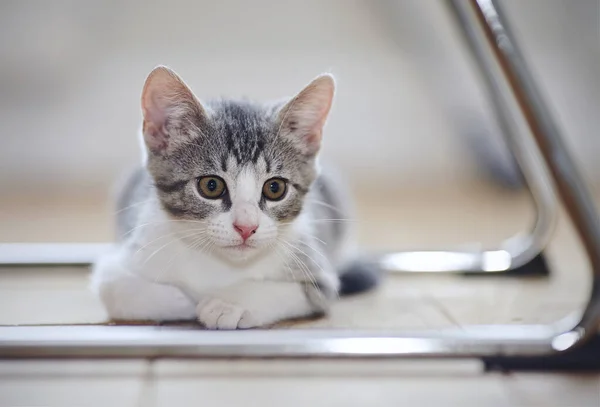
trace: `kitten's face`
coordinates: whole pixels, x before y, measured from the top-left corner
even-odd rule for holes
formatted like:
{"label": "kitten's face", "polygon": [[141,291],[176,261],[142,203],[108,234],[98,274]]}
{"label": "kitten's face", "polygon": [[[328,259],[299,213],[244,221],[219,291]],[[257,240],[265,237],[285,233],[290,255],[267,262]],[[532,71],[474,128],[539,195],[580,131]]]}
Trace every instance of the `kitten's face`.
{"label": "kitten's face", "polygon": [[320,146],[322,128],[330,108],[333,95],[333,79],[329,76],[320,76],[288,103],[280,106],[263,106],[247,102],[222,101],[203,106],[175,74],[165,68],[156,68],[147,80],[142,98],[144,116],[144,137],[148,150],[148,168],[154,179],[162,206],[172,219],[191,221],[175,223],[183,227],[181,237],[187,244],[200,250],[208,247],[217,254],[232,261],[244,261],[272,248],[279,239],[283,239],[302,209],[304,197],[317,175],[316,156]]}

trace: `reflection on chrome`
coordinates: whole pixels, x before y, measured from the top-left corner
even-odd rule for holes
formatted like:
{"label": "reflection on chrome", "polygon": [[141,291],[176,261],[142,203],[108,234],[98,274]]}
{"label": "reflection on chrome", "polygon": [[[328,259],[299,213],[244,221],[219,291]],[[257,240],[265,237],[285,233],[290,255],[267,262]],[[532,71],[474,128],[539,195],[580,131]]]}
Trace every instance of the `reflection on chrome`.
{"label": "reflection on chrome", "polygon": [[345,355],[422,355],[438,352],[443,348],[443,344],[433,339],[411,338],[380,338],[375,337],[371,338],[349,338],[331,339],[323,342],[325,352],[332,354]]}
{"label": "reflection on chrome", "polygon": [[510,253],[504,250],[499,250],[495,251],[484,252],[482,256],[482,265],[481,270],[488,272],[495,272],[504,271],[508,270],[511,266],[512,261],[512,257]]}
{"label": "reflection on chrome", "polygon": [[461,272],[475,271],[496,272],[506,271],[512,266],[512,256],[507,250],[495,250],[493,251],[485,251],[481,253],[455,252],[449,251],[425,251],[392,253],[385,255],[379,260],[379,264],[382,269],[395,272],[448,272],[452,271]]}
{"label": "reflection on chrome", "polygon": [[572,332],[567,332],[559,335],[555,337],[552,341],[552,348],[557,351],[564,351],[570,348],[574,345],[580,340],[582,335],[576,331],[570,331]]}

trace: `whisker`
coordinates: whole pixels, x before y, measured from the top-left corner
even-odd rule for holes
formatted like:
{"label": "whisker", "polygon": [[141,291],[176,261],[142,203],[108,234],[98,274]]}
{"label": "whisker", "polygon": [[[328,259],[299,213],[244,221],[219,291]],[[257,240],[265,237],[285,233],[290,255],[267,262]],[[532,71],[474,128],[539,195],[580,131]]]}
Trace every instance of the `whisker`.
{"label": "whisker", "polygon": [[339,208],[335,206],[320,200],[309,198],[308,201],[308,203],[312,203],[320,205],[336,211],[340,213],[343,213],[343,211]]}
{"label": "whisker", "polygon": [[[166,267],[160,270],[158,274],[154,278],[154,282],[157,283],[162,276],[170,271],[177,258],[180,253],[175,253],[171,258],[168,263]],[[206,238],[205,233],[205,229],[193,229],[187,231],[200,231],[196,234],[199,235],[195,237],[195,240],[199,240],[203,238]],[[183,243],[187,245],[184,239],[189,236],[186,235],[180,238]],[[157,240],[155,239],[153,242]],[[193,236],[195,235],[190,235]]]}
{"label": "whisker", "polygon": [[304,245],[309,248],[313,250],[315,253],[319,255],[327,261],[329,262],[329,260],[326,255],[309,244],[301,240],[298,240],[297,242]]}
{"label": "whisker", "polygon": [[288,101],[284,107],[288,105],[289,104],[289,106],[286,111],[281,121],[276,134],[275,139],[278,139],[279,136],[284,123],[289,113],[292,109],[298,98],[299,94],[298,94],[293,97],[293,99],[289,102]]}
{"label": "whisker", "polygon": [[155,225],[168,223],[175,222],[181,222],[194,223],[201,224],[205,224],[209,223],[205,221],[189,220],[182,219],[178,220],[164,220],[149,222],[139,225],[136,226],[124,233],[124,237],[136,230],[142,227]]}
{"label": "whisker", "polygon": [[201,251],[207,253],[208,248],[211,246],[212,242],[209,236],[206,236],[202,239],[198,239],[195,245],[193,245],[192,249],[195,250]]}
{"label": "whisker", "polygon": [[[286,244],[287,245],[291,248],[298,251],[299,252],[305,256],[310,260],[316,265],[320,268],[320,269],[324,274],[324,271],[319,263],[315,261],[312,257],[305,252],[299,248],[292,244],[288,241],[281,239],[282,243]],[[320,253],[319,253],[319,254],[323,255]]]}
{"label": "whisker", "polygon": [[168,273],[173,265],[175,260],[177,257],[177,255],[173,255],[165,268],[160,270],[159,271],[153,279],[154,283],[158,283],[160,278],[164,275]]}
{"label": "whisker", "polygon": [[[187,243],[183,239],[189,237],[194,237],[192,246],[197,244],[200,245],[210,239],[203,233],[204,229],[194,229],[202,232],[195,234],[183,236],[179,239],[188,247]],[[179,253],[173,255],[165,268],[160,270],[158,274],[154,278],[154,282],[157,283],[159,279],[171,269]],[[175,241],[176,239],[172,240]],[[171,243],[173,242],[168,242]]]}
{"label": "whisker", "polygon": [[190,230],[182,231],[177,231],[163,235],[162,235],[139,248],[134,254],[135,257],[139,252],[157,241],[166,237],[172,236],[177,234],[178,233],[195,231],[194,232],[202,231],[205,229],[188,229]]}
{"label": "whisker", "polygon": [[271,249],[274,249],[274,253],[281,259],[283,263],[286,267],[293,281],[297,283],[296,278],[289,264],[285,258],[286,257],[281,256],[278,250],[277,251],[278,247],[275,243],[271,243],[267,246]]}
{"label": "whisker", "polygon": [[280,246],[285,250],[286,250],[288,255],[294,260],[299,267],[302,272],[309,280],[309,281],[322,298],[324,299],[323,295],[320,290],[316,279],[305,262],[302,261],[298,255],[294,253],[291,249],[288,249],[284,246]]}
{"label": "whisker", "polygon": [[[300,271],[304,273],[304,271],[301,265],[296,258],[293,258],[294,253],[292,253],[290,249],[284,246],[283,245],[281,241],[282,240],[276,239],[279,240],[275,243],[277,243],[279,248],[281,248],[284,252],[285,255],[292,258],[296,263],[296,265],[300,268],[299,272]],[[305,266],[306,266],[303,262],[302,264]]]}
{"label": "whisker", "polygon": [[[343,222],[358,222],[358,220],[352,219],[306,219],[301,222],[310,223],[326,223],[331,222],[333,223],[338,222],[342,223]],[[280,223],[280,225],[288,225],[296,223],[294,222],[287,222],[283,223]]]}
{"label": "whisker", "polygon": [[327,246],[327,242],[317,237],[313,234],[306,232],[305,233],[312,239],[313,239],[322,244],[325,246]]}
{"label": "whisker", "polygon": [[160,247],[155,251],[147,258],[143,264],[144,265],[148,263],[156,254],[165,248],[169,245],[177,241],[181,241],[182,238],[194,236],[198,233],[196,231],[195,233],[184,236],[174,238],[165,244]]}
{"label": "whisker", "polygon": [[[284,240],[282,240],[282,242],[303,254],[317,266],[324,275],[326,273],[325,272],[322,266],[311,256],[299,248],[293,245],[289,242]],[[327,262],[329,266],[329,267],[333,267],[331,263],[327,257],[326,257],[311,246],[307,246],[314,250],[318,253],[323,256],[323,257]],[[337,297],[339,298],[339,293],[336,292]],[[298,241],[302,243],[304,242],[300,241]],[[317,288],[319,287],[314,287]]]}
{"label": "whisker", "polygon": [[197,244],[198,246],[199,242],[203,242],[206,239],[208,239],[208,236],[204,233],[200,234],[196,235],[198,236],[192,236],[192,240],[188,245],[188,241],[183,241],[186,247],[192,250],[194,250]]}
{"label": "whisker", "polygon": [[128,209],[144,204],[154,201],[158,201],[158,199],[156,198],[152,198],[145,200],[134,203],[129,205],[125,207],[115,211],[115,214],[118,214]]}
{"label": "whisker", "polygon": [[215,253],[214,252],[214,248],[216,247],[216,245],[213,241],[209,241],[209,243],[206,249],[209,254]]}

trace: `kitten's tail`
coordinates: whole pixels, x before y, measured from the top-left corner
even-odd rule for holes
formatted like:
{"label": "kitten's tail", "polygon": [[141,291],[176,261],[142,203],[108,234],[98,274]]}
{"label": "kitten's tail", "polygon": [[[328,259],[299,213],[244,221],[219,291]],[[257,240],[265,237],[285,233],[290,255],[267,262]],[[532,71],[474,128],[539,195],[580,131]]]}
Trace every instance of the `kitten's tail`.
{"label": "kitten's tail", "polygon": [[356,259],[345,264],[341,269],[339,273],[340,282],[339,295],[344,296],[352,295],[364,292],[372,289],[379,285],[379,284],[382,279],[383,271],[374,262],[363,259]]}

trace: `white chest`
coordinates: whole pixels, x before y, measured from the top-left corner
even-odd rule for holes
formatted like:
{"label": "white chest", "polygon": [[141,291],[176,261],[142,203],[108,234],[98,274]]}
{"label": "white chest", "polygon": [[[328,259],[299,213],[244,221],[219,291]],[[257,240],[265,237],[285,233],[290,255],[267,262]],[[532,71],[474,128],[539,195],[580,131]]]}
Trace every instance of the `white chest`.
{"label": "white chest", "polygon": [[144,241],[139,243],[137,248],[130,254],[134,265],[133,269],[139,274],[152,281],[176,285],[185,290],[188,295],[199,298],[201,294],[246,280],[278,279],[285,274],[286,267],[282,258],[275,253],[267,253],[258,259],[242,264],[232,265],[223,260],[209,250],[194,248],[190,248],[189,244],[177,239],[161,238],[166,233],[160,232],[144,235]]}

